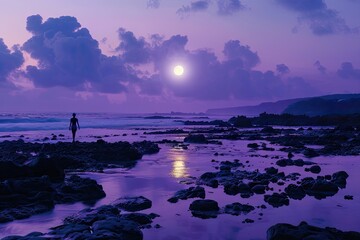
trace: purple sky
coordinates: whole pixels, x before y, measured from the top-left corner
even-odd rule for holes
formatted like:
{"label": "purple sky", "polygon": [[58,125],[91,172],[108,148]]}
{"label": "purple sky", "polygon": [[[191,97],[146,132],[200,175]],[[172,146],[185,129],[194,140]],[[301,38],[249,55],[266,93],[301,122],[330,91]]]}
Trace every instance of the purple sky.
{"label": "purple sky", "polygon": [[[0,90],[0,111],[55,111],[132,112],[204,111],[209,108],[238,106],[289,98],[337,93],[360,93],[360,33],[359,0],[272,0],[263,1],[243,0],[201,0],[197,1],[175,0],[170,1],[160,0],[76,0],[49,1],[45,0],[2,0],[0,12]],[[172,69],[177,65],[182,65],[186,72],[181,76],[175,76]]]}

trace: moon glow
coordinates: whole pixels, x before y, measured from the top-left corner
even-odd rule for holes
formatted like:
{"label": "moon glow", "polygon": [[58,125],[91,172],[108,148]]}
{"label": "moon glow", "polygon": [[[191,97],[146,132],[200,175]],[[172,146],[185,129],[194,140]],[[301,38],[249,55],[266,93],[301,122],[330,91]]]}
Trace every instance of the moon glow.
{"label": "moon glow", "polygon": [[179,65],[178,65],[174,67],[173,71],[176,76],[180,76],[184,74],[184,70],[183,66]]}

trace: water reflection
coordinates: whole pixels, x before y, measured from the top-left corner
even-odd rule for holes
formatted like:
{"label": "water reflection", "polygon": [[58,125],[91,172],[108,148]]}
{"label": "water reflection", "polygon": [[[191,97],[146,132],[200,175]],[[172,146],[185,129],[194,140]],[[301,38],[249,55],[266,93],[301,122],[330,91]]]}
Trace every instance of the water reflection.
{"label": "water reflection", "polygon": [[172,161],[172,166],[171,175],[175,178],[180,178],[187,177],[188,175],[188,170],[186,166],[187,158],[186,153],[181,149],[177,149],[171,152],[170,153],[170,158],[173,162]]}

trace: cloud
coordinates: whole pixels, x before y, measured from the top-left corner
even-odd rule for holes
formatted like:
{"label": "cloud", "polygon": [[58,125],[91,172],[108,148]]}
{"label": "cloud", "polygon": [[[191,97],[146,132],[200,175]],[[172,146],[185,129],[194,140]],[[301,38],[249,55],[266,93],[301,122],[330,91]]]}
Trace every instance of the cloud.
{"label": "cloud", "polygon": [[341,64],[341,68],[337,71],[337,73],[341,78],[346,79],[353,79],[360,80],[360,69],[356,68],[354,68],[352,63],[350,62],[344,62]]}
{"label": "cloud", "polygon": [[[231,99],[252,100],[266,100],[302,96],[305,92],[309,94],[316,92],[304,79],[297,77],[284,77],[284,74],[276,74],[272,71],[259,71],[254,69],[260,62],[259,54],[249,46],[237,40],[232,40],[225,42],[222,52],[224,56],[220,58],[212,50],[206,49],[187,50],[187,45],[189,41],[188,37],[183,35],[174,35],[166,38],[155,33],[148,38],[137,36],[131,31],[122,28],[118,30],[119,43],[114,56],[107,56],[102,53],[96,40],[92,37],[87,29],[82,27],[75,17],[68,17],[50,18],[45,21],[38,15],[28,17],[27,24],[27,29],[33,36],[23,44],[22,49],[30,54],[37,62],[37,66],[28,66],[23,74],[35,85],[35,90],[42,88],[63,88],[72,91],[78,95],[89,99],[93,96],[103,94],[121,99],[143,96],[156,99],[165,96],[171,96],[177,99],[206,100],[227,100]],[[181,77],[175,76],[172,70],[177,65],[182,65],[186,73]],[[277,71],[285,74],[290,69],[284,64],[278,64]]]}
{"label": "cloud", "polygon": [[209,1],[207,0],[200,0],[198,1],[194,1],[189,4],[191,5],[184,5],[179,9],[176,12],[179,16],[183,18],[190,14],[190,13],[195,12],[204,11],[208,9],[209,5]]}
{"label": "cloud", "polygon": [[323,74],[326,74],[327,69],[322,65],[321,65],[320,61],[317,60],[314,64],[314,65],[317,69],[317,70]]}
{"label": "cloud", "polygon": [[219,15],[224,15],[222,16],[231,15],[240,11],[241,10],[245,9],[245,7],[241,2],[240,0],[217,0],[218,12]]}
{"label": "cloud", "polygon": [[64,16],[57,18],[50,18],[43,23],[41,15],[28,16],[26,29],[33,35],[30,39],[25,42],[22,49],[30,54],[33,59],[37,60],[38,66],[28,66],[26,70],[26,76],[34,82],[36,87],[50,87],[61,86],[74,89],[79,91],[84,90],[92,90],[109,93],[115,93],[125,91],[124,82],[131,81],[136,79],[132,69],[126,66],[121,58],[117,57],[110,57],[103,55],[96,40],[92,38],[88,30],[81,27],[76,18],[68,16]]}
{"label": "cloud", "polygon": [[18,46],[14,46],[11,51],[7,46],[6,46],[2,38],[0,38],[0,83],[5,82],[10,74],[19,68],[24,62],[24,58],[22,52],[20,51]]}
{"label": "cloud", "polygon": [[[329,9],[324,0],[277,0],[278,3],[288,9],[298,13],[299,14],[298,19],[300,24],[305,23],[309,27],[313,34],[320,36],[327,35],[345,33],[358,33],[360,28],[352,28],[348,26],[343,18],[339,16],[338,12],[333,9]],[[295,27],[293,31],[297,32],[298,27]]]}
{"label": "cloud", "polygon": [[137,39],[134,34],[130,31],[126,31],[124,28],[120,28],[118,31],[119,34],[120,44],[116,49],[118,51],[122,53],[122,57],[124,61],[128,63],[139,64],[148,62],[150,57],[149,47],[147,43],[144,38],[141,37]]}
{"label": "cloud", "polygon": [[289,73],[290,71],[289,67],[284,64],[278,64],[277,66],[276,64],[276,69],[278,73],[283,74]]}
{"label": "cloud", "polygon": [[[271,71],[263,71],[252,70],[260,61],[258,54],[252,50],[248,45],[241,44],[239,40],[231,40],[225,43],[223,51],[225,59],[221,61],[213,52],[207,49],[200,49],[192,51],[187,50],[186,47],[188,40],[187,36],[175,35],[167,39],[162,39],[157,44],[151,48],[151,61],[154,65],[155,73],[147,77],[143,77],[137,85],[140,89],[140,94],[152,96],[160,96],[166,92],[171,92],[175,97],[179,97],[198,100],[218,100],[241,99],[251,100],[260,99],[276,99],[290,97],[302,96],[305,91],[309,95],[317,92],[303,79],[298,77],[284,78],[280,75],[276,75]],[[179,63],[185,67],[185,74],[179,80],[172,74],[172,66]],[[279,65],[287,68],[285,64]]]}
{"label": "cloud", "polygon": [[244,67],[244,68],[249,69],[255,67],[259,62],[260,64],[260,58],[259,58],[257,53],[250,50],[250,47],[246,45],[241,45],[239,40],[232,40],[225,43],[225,44],[223,52],[226,58],[230,61],[236,61]]}
{"label": "cloud", "polygon": [[160,0],[148,0],[147,3],[147,8],[155,8],[155,9],[159,8],[160,4]]}

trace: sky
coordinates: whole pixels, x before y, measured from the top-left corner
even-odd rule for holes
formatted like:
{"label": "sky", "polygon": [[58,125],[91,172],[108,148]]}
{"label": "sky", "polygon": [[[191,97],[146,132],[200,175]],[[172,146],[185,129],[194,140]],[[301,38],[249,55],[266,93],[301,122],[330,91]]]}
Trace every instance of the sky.
{"label": "sky", "polygon": [[[180,111],[185,112],[202,112],[212,108],[252,105],[267,101],[341,93],[360,93],[360,0],[166,0],[51,0],[0,0],[0,112],[114,112],[127,113]],[[183,67],[183,74],[179,76],[174,73],[175,66]]]}

